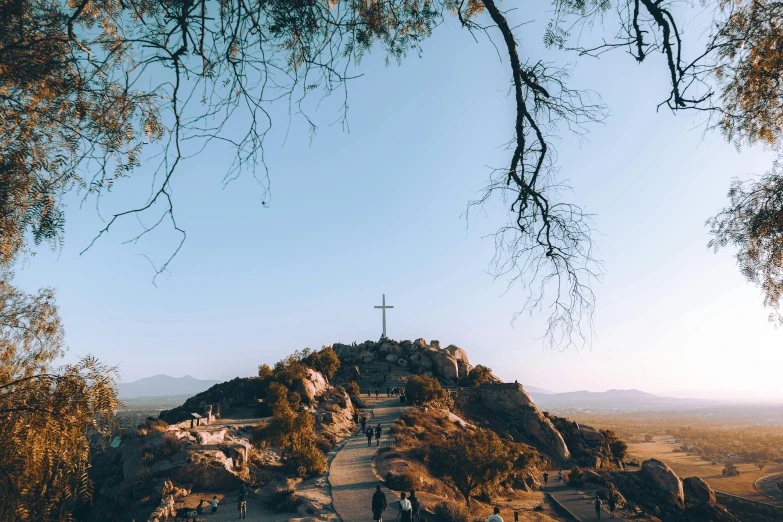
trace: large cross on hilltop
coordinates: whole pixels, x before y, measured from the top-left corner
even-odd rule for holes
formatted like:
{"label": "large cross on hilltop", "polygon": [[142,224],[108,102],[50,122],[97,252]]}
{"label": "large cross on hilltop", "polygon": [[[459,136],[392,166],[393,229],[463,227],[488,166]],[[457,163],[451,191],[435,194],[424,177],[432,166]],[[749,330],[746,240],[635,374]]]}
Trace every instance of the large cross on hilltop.
{"label": "large cross on hilltop", "polygon": [[374,308],[378,309],[382,309],[383,327],[382,337],[386,339],[386,309],[389,308],[393,308],[393,306],[387,306],[385,302],[385,294],[383,294],[382,302],[382,306],[375,306]]}

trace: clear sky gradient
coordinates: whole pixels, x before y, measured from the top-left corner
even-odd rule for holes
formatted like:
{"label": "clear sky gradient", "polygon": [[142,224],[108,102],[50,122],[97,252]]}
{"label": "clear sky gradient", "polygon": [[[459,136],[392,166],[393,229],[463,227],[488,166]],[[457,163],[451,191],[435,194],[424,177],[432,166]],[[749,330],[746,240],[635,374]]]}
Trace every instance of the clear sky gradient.
{"label": "clear sky gradient", "polygon": [[[506,165],[509,153],[500,146],[512,136],[513,115],[508,66],[485,39],[477,43],[451,20],[424,44],[424,54],[385,68],[381,52],[367,56],[357,71],[365,75],[349,84],[349,132],[334,124],[340,100],[326,101],[314,115],[320,127],[312,143],[301,117],[286,128],[285,106],[274,109],[279,118],[266,148],[272,183],[271,205],[262,209],[257,184],[248,176],[222,189],[221,180],[230,159],[228,150],[215,146],[183,166],[174,183],[178,221],[189,235],[186,244],[156,288],[144,253],[159,262],[176,246],[176,236],[163,229],[136,245],[122,245],[137,230],[129,220],[83,255],[78,255],[102,226],[92,200],[80,208],[78,198],[69,199],[67,237],[60,252],[42,251],[17,271],[17,283],[30,292],[41,286],[55,286],[67,330],[70,359],[89,353],[120,367],[124,382],[159,373],[221,379],[255,374],[258,363],[271,363],[299,348],[378,338],[381,332],[380,298],[387,295],[389,337],[435,339],[467,349],[472,362],[486,365],[502,378],[559,391],[631,388],[682,396],[746,399],[783,399],[779,378],[783,360],[783,333],[767,322],[758,289],[743,281],[730,251],[713,254],[704,222],[722,206],[731,179],[765,171],[771,163],[770,153],[752,148],[740,153],[691,117],[655,109],[667,94],[666,73],[657,58],[640,66],[624,52],[578,61],[571,85],[599,91],[612,113],[604,125],[593,127],[587,144],[564,133],[558,143],[561,176],[574,186],[570,199],[595,214],[597,255],[604,263],[606,275],[596,287],[595,337],[591,349],[550,352],[541,344],[542,317],[511,319],[522,306],[523,292],[486,274],[493,251],[492,240],[482,238],[506,219],[504,207],[494,203],[467,225],[461,213],[486,183],[490,166]],[[149,173],[143,170],[102,202],[102,215],[143,202]],[[547,16],[538,13],[536,23],[518,29],[523,47],[537,56]],[[549,52],[548,58],[562,62],[568,55]]]}

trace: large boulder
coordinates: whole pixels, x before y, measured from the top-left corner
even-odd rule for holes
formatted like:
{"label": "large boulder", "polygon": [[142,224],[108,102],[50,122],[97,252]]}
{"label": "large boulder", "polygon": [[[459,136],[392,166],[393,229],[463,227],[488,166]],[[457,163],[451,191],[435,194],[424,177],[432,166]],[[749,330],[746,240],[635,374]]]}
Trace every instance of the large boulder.
{"label": "large boulder", "polygon": [[463,377],[467,376],[473,368],[473,365],[470,364],[465,362],[461,361],[458,360],[458,374],[460,378]]}
{"label": "large boulder", "polygon": [[432,360],[435,372],[438,376],[449,379],[458,379],[459,375],[457,361],[448,351],[442,350],[433,354]]}
{"label": "large boulder", "polygon": [[303,401],[309,404],[314,403],[316,398],[324,393],[328,386],[323,376],[318,372],[308,368],[306,378],[300,379],[296,384],[295,391],[302,397]]}
{"label": "large boulder", "polygon": [[583,425],[579,428],[579,435],[590,445],[601,445],[604,441],[604,436],[600,432],[589,426]]}
{"label": "large boulder", "polygon": [[397,361],[399,357],[396,355],[392,353],[391,353],[386,356],[386,361],[393,363]]}
{"label": "large boulder", "polygon": [[374,360],[374,356],[371,352],[367,351],[362,351],[357,356],[359,361],[365,363],[370,363]]}
{"label": "large boulder", "polygon": [[706,503],[710,505],[715,505],[716,501],[715,491],[702,479],[694,476],[683,480],[684,489],[687,494],[695,497],[698,501]]}
{"label": "large boulder", "polygon": [[422,338],[418,338],[420,339],[416,339],[413,344],[418,347],[423,348],[424,348],[427,346],[427,342]]}
{"label": "large boulder", "polygon": [[670,467],[657,459],[649,459],[642,463],[641,471],[652,481],[652,483],[665,493],[670,494],[677,501],[680,506],[684,506],[684,496],[683,483]]}
{"label": "large boulder", "polygon": [[202,445],[207,445],[218,444],[223,443],[228,433],[228,429],[221,429],[221,430],[213,432],[203,431],[196,432],[195,436],[198,443]]}
{"label": "large boulder", "polygon": [[441,348],[439,340],[431,340],[429,344],[430,347],[434,348],[439,350]]}
{"label": "large boulder", "polygon": [[455,345],[450,345],[444,350],[451,354],[456,360],[461,362],[468,363],[470,362],[468,358],[467,352],[463,349]]}
{"label": "large boulder", "polygon": [[476,396],[484,408],[518,422],[518,427],[537,443],[541,451],[558,461],[564,461],[570,459],[570,452],[560,433],[543,414],[520,384],[512,383],[505,384],[487,383],[475,389]]}
{"label": "large boulder", "polygon": [[421,371],[431,370],[433,366],[432,360],[425,354],[421,353],[415,353],[409,356],[409,361],[411,366],[420,368]]}

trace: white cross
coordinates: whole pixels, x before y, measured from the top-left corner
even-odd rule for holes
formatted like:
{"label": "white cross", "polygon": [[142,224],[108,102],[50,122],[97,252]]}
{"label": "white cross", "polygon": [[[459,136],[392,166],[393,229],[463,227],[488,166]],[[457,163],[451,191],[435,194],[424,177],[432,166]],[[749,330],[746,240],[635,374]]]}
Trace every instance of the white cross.
{"label": "white cross", "polygon": [[375,306],[374,308],[378,309],[382,309],[383,323],[383,330],[382,337],[386,339],[386,309],[389,308],[393,308],[393,306],[387,306],[385,303],[385,294],[383,294],[382,305],[383,306]]}

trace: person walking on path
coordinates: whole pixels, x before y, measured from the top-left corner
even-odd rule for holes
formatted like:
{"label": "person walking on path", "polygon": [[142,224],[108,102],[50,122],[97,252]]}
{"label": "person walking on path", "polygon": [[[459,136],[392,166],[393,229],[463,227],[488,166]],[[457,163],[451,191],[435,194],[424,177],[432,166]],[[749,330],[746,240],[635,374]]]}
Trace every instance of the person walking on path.
{"label": "person walking on path", "polygon": [[372,427],[369,427],[366,431],[366,435],[368,443],[368,446],[371,446],[372,439],[373,435],[373,431]]}
{"label": "person walking on path", "polygon": [[417,522],[419,515],[421,505],[419,500],[416,496],[414,490],[411,490],[410,493],[409,500],[411,504],[412,518],[412,522]]}
{"label": "person walking on path", "polygon": [[488,519],[487,517],[487,522],[504,522],[502,518],[499,513],[500,513],[500,508],[495,506],[493,514],[489,515]]}
{"label": "person walking on path", "polygon": [[382,429],[380,424],[379,423],[375,430],[376,445],[379,446],[380,442],[381,435],[382,433]]}
{"label": "person walking on path", "polygon": [[386,390],[387,396],[387,397],[391,397],[391,388],[387,386],[387,392]]}
{"label": "person walking on path", "polygon": [[613,518],[615,518],[616,502],[615,495],[611,492],[610,492],[607,499],[608,509]]}
{"label": "person walking on path", "polygon": [[602,506],[602,502],[598,494],[597,493],[594,501],[594,505],[596,513],[597,518],[599,519],[601,518]]}
{"label": "person walking on path", "polygon": [[211,503],[211,513],[214,514],[217,512],[218,507],[218,503],[217,496],[215,495],[212,500]]}
{"label": "person walking on path", "polygon": [[412,522],[412,505],[410,501],[406,498],[406,493],[402,492],[400,495],[400,510],[397,515],[396,519],[400,519],[400,522]]}
{"label": "person walking on path", "polygon": [[203,512],[203,505],[205,502],[205,500],[204,499],[200,499],[200,501],[197,507],[196,508],[197,515],[201,515]]}
{"label": "person walking on path", "polygon": [[377,484],[376,490],[372,498],[372,504],[373,520],[375,521],[382,522],[382,515],[385,510],[387,506],[387,503],[385,495],[381,490],[381,486]]}
{"label": "person walking on path", "polygon": [[362,434],[365,434],[366,430],[366,424],[367,420],[365,416],[363,414],[361,417],[361,430]]}
{"label": "person walking on path", "polygon": [[238,501],[239,519],[245,519],[246,517],[246,509],[247,505],[245,493],[241,491]]}
{"label": "person walking on path", "polygon": [[544,486],[546,486],[548,482],[549,475],[547,471],[544,471],[543,476],[544,482]]}
{"label": "person walking on path", "polygon": [[558,473],[558,477],[560,485],[562,485],[563,484],[564,476],[562,469],[560,469]]}

